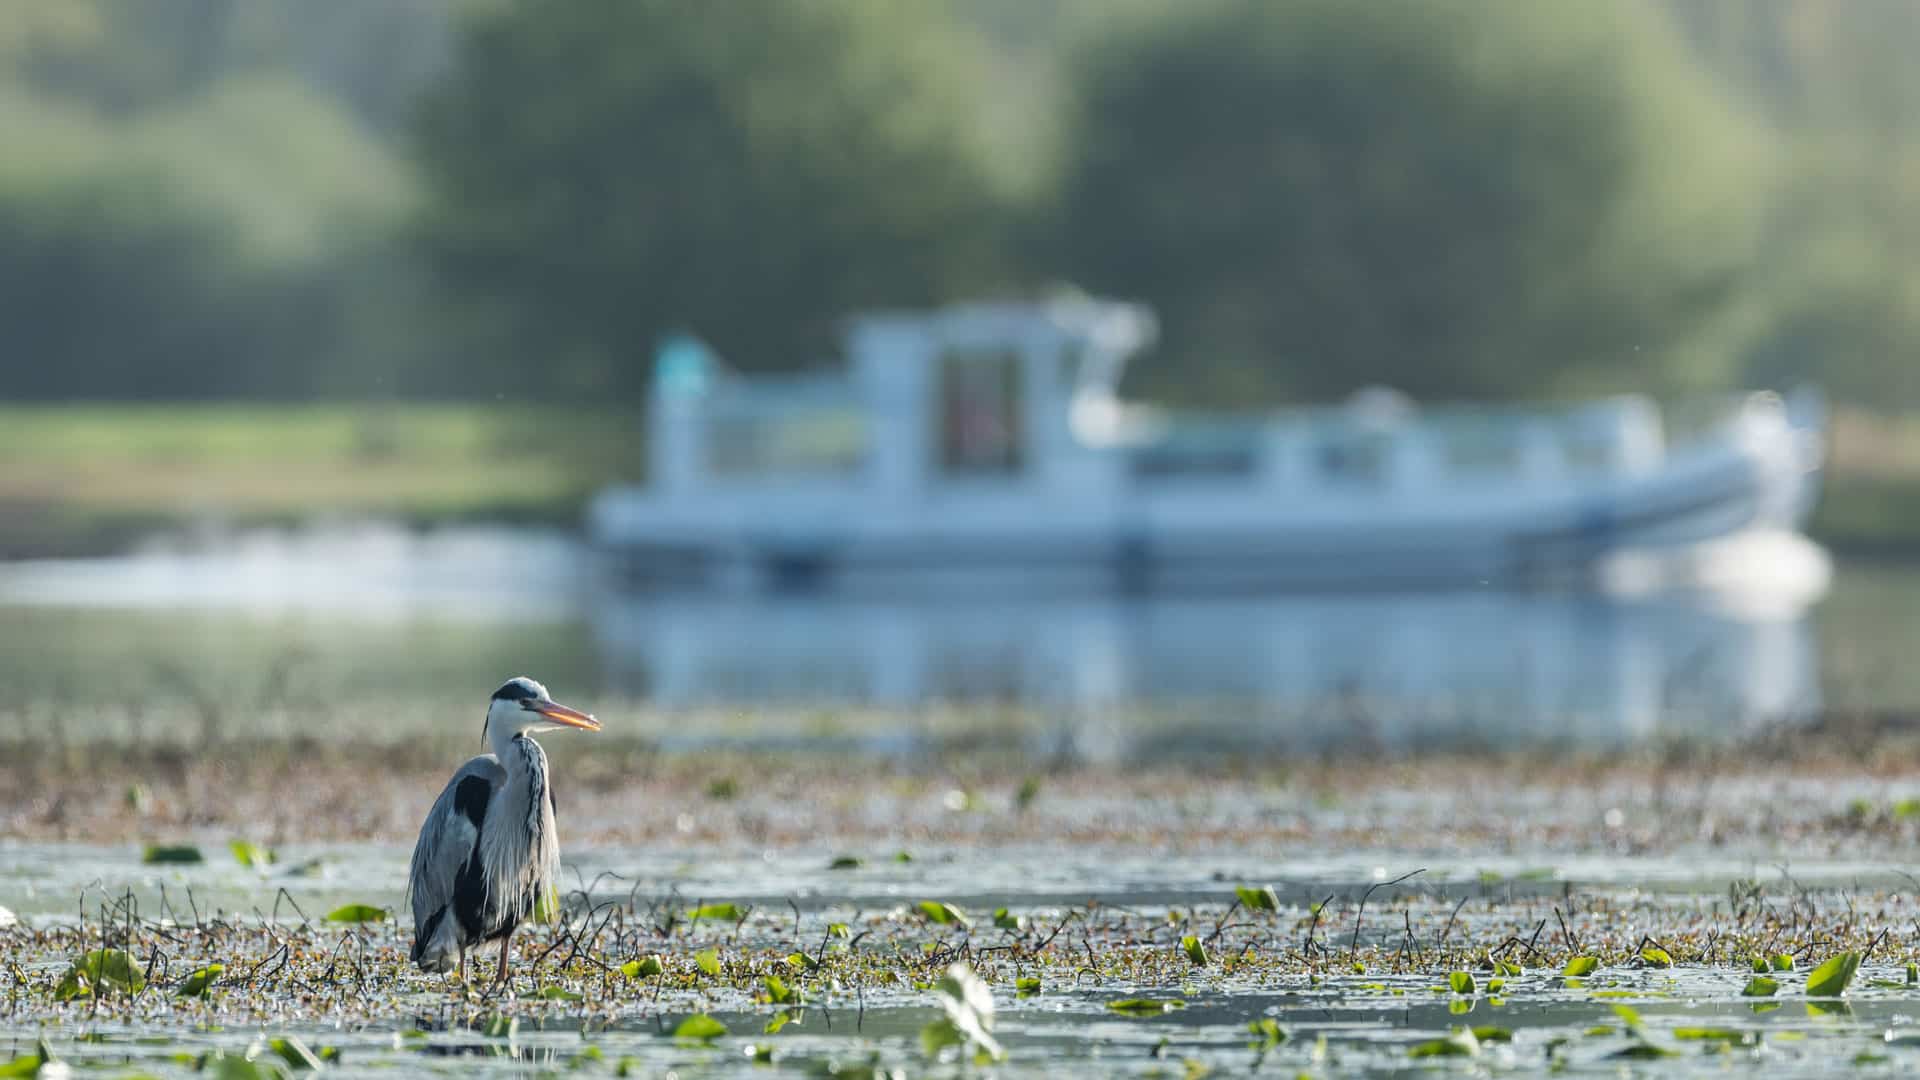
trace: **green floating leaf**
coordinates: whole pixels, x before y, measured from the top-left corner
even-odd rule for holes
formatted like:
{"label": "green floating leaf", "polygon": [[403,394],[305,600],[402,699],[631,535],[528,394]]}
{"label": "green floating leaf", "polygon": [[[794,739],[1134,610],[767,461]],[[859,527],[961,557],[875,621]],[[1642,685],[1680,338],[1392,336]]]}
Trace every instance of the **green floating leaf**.
{"label": "green floating leaf", "polygon": [[148,845],[144,850],[142,860],[146,864],[189,864],[200,863],[204,861],[202,854],[198,848],[190,845]]}
{"label": "green floating leaf", "polygon": [[583,995],[557,986],[548,986],[540,989],[537,996],[544,1000],[574,1002],[583,1000]]}
{"label": "green floating leaf", "polygon": [[1466,1056],[1476,1056],[1480,1049],[1479,1042],[1471,1029],[1458,1029],[1445,1038],[1431,1040],[1413,1046],[1409,1052],[1409,1056],[1415,1058]]}
{"label": "green floating leaf", "polygon": [[502,1038],[511,1039],[517,1034],[518,1022],[517,1018],[497,1013],[489,1016],[480,1029],[483,1036],[489,1038]]}
{"label": "green floating leaf", "polygon": [[204,996],[224,971],[224,966],[217,962],[192,972],[176,991],[177,996],[190,998]]}
{"label": "green floating leaf", "polygon": [[993,922],[995,927],[1004,930],[1018,932],[1024,932],[1028,927],[1028,920],[1026,916],[1013,914],[1007,907],[995,908],[993,915]]}
{"label": "green floating leaf", "polygon": [[1642,1020],[1637,1010],[1628,1005],[1617,1004],[1612,1007],[1612,1011],[1626,1024],[1629,1029],[1636,1030],[1642,1026]]}
{"label": "green floating leaf", "polygon": [[322,1068],[322,1059],[308,1048],[297,1036],[288,1035],[274,1038],[268,1040],[268,1047],[295,1071],[316,1071]]}
{"label": "green floating leaf", "polygon": [[1020,977],[1015,979],[1015,986],[1018,996],[1025,997],[1036,995],[1042,991],[1042,980],[1037,977]]}
{"label": "green floating leaf", "polygon": [[723,973],[717,950],[713,948],[708,948],[695,954],[695,962],[698,969],[708,975],[717,977]]}
{"label": "green floating leaf", "polygon": [[229,848],[236,860],[242,867],[262,869],[276,862],[275,852],[243,839],[236,839],[229,842]]}
{"label": "green floating leaf", "polygon": [[1795,967],[1795,962],[1792,956],[1787,954],[1776,954],[1770,960],[1772,970],[1780,972],[1792,972]]}
{"label": "green floating leaf", "polygon": [[934,987],[946,1018],[922,1030],[922,1043],[930,1055],[937,1053],[957,1037],[963,1050],[971,1049],[974,1062],[984,1064],[999,1060],[1005,1055],[992,1034],[995,1009],[990,988],[963,961],[949,966]]}
{"label": "green floating leaf", "polygon": [[1750,980],[1741,993],[1746,997],[1769,997],[1775,995],[1781,986],[1778,982],[1770,978],[1762,976],[1756,976]]}
{"label": "green floating leaf", "polygon": [[1182,950],[1193,965],[1203,967],[1209,964],[1209,956],[1204,946],[1196,936],[1189,935],[1182,938],[1181,945]]}
{"label": "green floating leaf", "polygon": [[714,920],[732,922],[741,921],[746,915],[737,904],[728,902],[702,905],[688,913],[689,920]]}
{"label": "green floating leaf", "polygon": [[337,908],[326,916],[326,921],[342,923],[363,923],[384,921],[388,915],[384,909],[364,904],[348,904]]}
{"label": "green floating leaf", "polygon": [[802,951],[797,951],[783,958],[787,965],[794,970],[810,972],[817,970],[820,966],[820,962]]}
{"label": "green floating leaf", "polygon": [[1124,1015],[1136,1017],[1155,1016],[1185,1008],[1187,1004],[1183,999],[1163,999],[1131,998],[1107,1002],[1109,1010]]}
{"label": "green floating leaf", "polygon": [[773,1004],[798,1004],[801,999],[800,994],[776,975],[766,975],[763,981],[768,1001]]}
{"label": "green floating leaf", "polygon": [[1255,1036],[1257,1041],[1250,1047],[1257,1051],[1269,1050],[1286,1042],[1291,1035],[1274,1018],[1268,1017],[1250,1022],[1248,1026],[1249,1032]]}
{"label": "green floating leaf", "polygon": [[1905,971],[1905,980],[1908,985],[1920,984],[1920,964],[1910,961],[1906,964]]}
{"label": "green floating leaf", "polygon": [[1462,995],[1472,995],[1475,991],[1475,980],[1471,973],[1464,971],[1455,971],[1449,974],[1449,988],[1452,993]]}
{"label": "green floating leaf", "polygon": [[843,870],[858,869],[864,865],[864,860],[858,856],[848,855],[842,855],[832,859],[828,866],[829,870]]}
{"label": "green floating leaf", "polygon": [[1848,952],[1836,956],[1823,963],[1808,976],[1806,990],[1807,996],[1824,997],[1840,996],[1846,991],[1857,971],[1862,959],[1860,953]]}
{"label": "green floating leaf", "polygon": [[140,992],[147,985],[141,969],[130,953],[117,949],[101,949],[88,952],[70,967],[55,990],[55,999],[65,1001],[111,992],[128,995]]}
{"label": "green floating leaf", "polygon": [[655,976],[661,974],[664,970],[664,964],[655,956],[649,955],[623,964],[620,969],[623,975],[629,978],[642,978]]}
{"label": "green floating leaf", "polygon": [[1673,961],[1669,953],[1662,948],[1655,946],[1648,946],[1641,951],[1641,959],[1650,966],[1658,968],[1669,968],[1673,966]]}
{"label": "green floating leaf", "polygon": [[1569,959],[1563,970],[1562,975],[1573,977],[1584,977],[1589,975],[1598,968],[1598,961],[1595,957],[1587,956],[1576,956]]}
{"label": "green floating leaf", "polygon": [[1491,1025],[1475,1026],[1471,1030],[1477,1041],[1481,1043],[1494,1042],[1511,1042],[1513,1038],[1512,1029]]}
{"label": "green floating leaf", "polygon": [[1746,1044],[1753,1041],[1752,1034],[1737,1029],[1718,1027],[1680,1027],[1673,1030],[1672,1035],[1676,1040],[1721,1042],[1735,1044]]}
{"label": "green floating leaf", "polygon": [[1641,1039],[1609,1056],[1616,1059],[1637,1060],[1651,1060],[1677,1056],[1675,1051]]}
{"label": "green floating leaf", "polygon": [[917,905],[917,909],[927,918],[936,924],[945,925],[955,925],[965,928],[970,928],[971,922],[960,908],[946,902],[931,900],[924,900]]}
{"label": "green floating leaf", "polygon": [[729,1031],[723,1023],[704,1013],[688,1016],[676,1027],[673,1034],[675,1038],[702,1041],[711,1041],[726,1035]]}
{"label": "green floating leaf", "polygon": [[1271,886],[1236,886],[1235,893],[1240,902],[1250,910],[1277,912],[1280,905],[1277,895]]}

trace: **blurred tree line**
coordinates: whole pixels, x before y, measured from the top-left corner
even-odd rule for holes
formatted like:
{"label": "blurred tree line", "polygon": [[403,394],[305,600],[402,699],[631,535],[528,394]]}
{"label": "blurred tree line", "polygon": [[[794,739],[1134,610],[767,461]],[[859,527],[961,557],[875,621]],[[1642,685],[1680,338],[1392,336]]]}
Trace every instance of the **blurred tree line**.
{"label": "blurred tree line", "polygon": [[7,398],[639,397],[658,336],[689,328],[748,370],[810,366],[833,355],[839,316],[861,308],[1035,293],[1061,282],[1152,303],[1163,316],[1163,344],[1136,370],[1136,392],[1196,404],[1331,398],[1372,382],[1445,398],[1704,388],[1813,378],[1852,400],[1920,405],[1906,354],[1920,326],[1920,73],[1904,53],[1920,35],[1920,7],[1903,0],[1677,0],[1355,4],[1338,0],[771,0],[707,5],[674,0],[0,0],[0,333]]}

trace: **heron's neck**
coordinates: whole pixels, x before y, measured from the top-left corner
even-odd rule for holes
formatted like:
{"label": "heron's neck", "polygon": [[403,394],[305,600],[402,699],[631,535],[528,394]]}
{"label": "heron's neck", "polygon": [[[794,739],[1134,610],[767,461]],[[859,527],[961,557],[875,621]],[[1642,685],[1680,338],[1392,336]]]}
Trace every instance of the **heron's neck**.
{"label": "heron's neck", "polygon": [[546,769],[546,760],[543,749],[529,734],[511,734],[507,736],[490,739],[492,752],[511,775],[518,776],[533,772],[544,773]]}

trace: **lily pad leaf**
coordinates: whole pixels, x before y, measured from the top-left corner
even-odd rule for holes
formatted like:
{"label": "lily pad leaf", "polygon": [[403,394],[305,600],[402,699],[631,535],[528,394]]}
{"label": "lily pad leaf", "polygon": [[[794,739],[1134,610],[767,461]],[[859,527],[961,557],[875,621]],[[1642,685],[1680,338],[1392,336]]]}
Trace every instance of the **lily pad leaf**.
{"label": "lily pad leaf", "polygon": [[712,920],[737,922],[745,918],[745,912],[736,903],[721,903],[705,904],[688,913],[689,920]]}
{"label": "lily pad leaf", "polygon": [[148,845],[144,850],[142,860],[144,864],[196,864],[204,861],[203,855],[198,848],[190,845]]}
{"label": "lily pad leaf", "polygon": [[1204,967],[1208,965],[1210,958],[1204,946],[1196,936],[1188,935],[1181,939],[1181,947],[1187,957],[1194,966]]}
{"label": "lily pad leaf", "polygon": [[1464,1056],[1476,1056],[1480,1051],[1479,1041],[1471,1029],[1458,1029],[1445,1038],[1431,1040],[1415,1045],[1409,1051],[1409,1057],[1418,1058]]}
{"label": "lily pad leaf", "polygon": [[1108,1007],[1111,1011],[1132,1017],[1146,1017],[1160,1015],[1186,1007],[1186,1001],[1177,998],[1169,999],[1129,998],[1109,1002]]}
{"label": "lily pad leaf", "polygon": [[713,948],[709,948],[696,953],[695,958],[696,966],[707,975],[716,977],[723,973],[717,950]]}
{"label": "lily pad leaf", "polygon": [[217,962],[192,972],[176,991],[177,996],[190,998],[203,996],[219,978],[225,967]]}
{"label": "lily pad leaf", "polygon": [[1776,980],[1763,976],[1756,976],[1750,980],[1742,991],[1742,996],[1749,997],[1770,997],[1778,992],[1780,985]]}
{"label": "lily pad leaf", "polygon": [[236,839],[229,842],[229,848],[240,865],[247,868],[262,869],[276,862],[276,856],[273,851],[243,839]]}
{"label": "lily pad leaf", "polygon": [[384,909],[364,904],[348,904],[337,908],[326,916],[326,921],[344,923],[360,923],[384,921],[388,915]]}
{"label": "lily pad leaf", "polygon": [[1845,992],[1857,972],[1862,959],[1860,953],[1848,952],[1834,957],[1819,966],[1808,977],[1806,995],[1824,997],[1839,996]]}
{"label": "lily pad leaf", "polygon": [[1279,908],[1279,901],[1277,895],[1271,886],[1237,886],[1234,892],[1241,903],[1250,910],[1276,912]]}
{"label": "lily pad leaf", "polygon": [[957,925],[963,928],[970,928],[971,922],[961,909],[944,901],[926,900],[917,904],[917,909],[932,922],[942,925]]}
{"label": "lily pad leaf", "polygon": [[1561,974],[1571,977],[1584,977],[1589,975],[1599,967],[1597,958],[1590,956],[1576,956],[1569,959]]}
{"label": "lily pad leaf", "polygon": [[659,975],[664,971],[664,965],[657,957],[650,955],[623,964],[620,969],[623,975],[629,978],[641,978]]}
{"label": "lily pad leaf", "polygon": [[710,1041],[726,1035],[728,1030],[723,1023],[704,1013],[692,1015],[683,1020],[674,1030],[675,1038],[701,1041]]}

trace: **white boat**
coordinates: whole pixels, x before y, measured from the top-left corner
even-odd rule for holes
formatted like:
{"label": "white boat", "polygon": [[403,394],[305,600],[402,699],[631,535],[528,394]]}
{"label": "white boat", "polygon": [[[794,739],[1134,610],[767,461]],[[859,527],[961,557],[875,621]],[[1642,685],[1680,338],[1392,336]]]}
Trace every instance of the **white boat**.
{"label": "white boat", "polygon": [[705,347],[685,337],[666,343],[658,362],[648,425],[651,484],[602,491],[589,508],[589,536],[638,582],[751,591],[804,586],[888,594],[999,589],[1084,592],[1392,588],[1585,582],[1619,552],[1676,552],[1745,532],[1797,531],[1817,496],[1824,408],[1812,392],[1731,396],[1681,424],[1638,395],[1535,408],[1417,407],[1389,390],[1363,391],[1343,406],[1212,417],[1184,416],[1121,401],[1116,390],[1126,359],[1154,338],[1152,315],[1138,306],[1078,298],[1033,305],[965,305],[928,312],[868,314],[851,321],[845,373],[747,377],[729,373]]}

